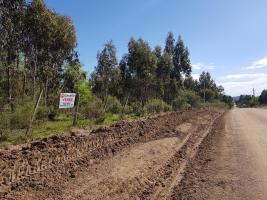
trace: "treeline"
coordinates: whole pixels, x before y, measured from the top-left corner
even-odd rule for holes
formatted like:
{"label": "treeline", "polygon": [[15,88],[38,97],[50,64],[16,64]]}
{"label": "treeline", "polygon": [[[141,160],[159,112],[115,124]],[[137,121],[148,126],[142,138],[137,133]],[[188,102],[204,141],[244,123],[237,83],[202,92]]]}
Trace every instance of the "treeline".
{"label": "treeline", "polygon": [[237,106],[240,107],[251,107],[262,106],[266,106],[267,104],[267,89],[264,89],[258,97],[253,95],[241,95],[237,101],[236,102]]}
{"label": "treeline", "polygon": [[116,55],[116,49],[112,41],[105,44],[104,49],[97,55],[98,63],[94,71],[91,76],[91,81],[93,93],[103,101],[105,105],[109,96],[116,97],[124,105],[133,104],[139,107],[143,107],[152,100],[157,100],[167,104],[174,109],[180,109],[196,107],[205,102],[223,102],[231,106],[232,104],[232,98],[228,96],[224,95],[224,87],[216,85],[209,72],[202,72],[198,80],[194,80],[191,75],[192,69],[188,49],[180,36],[175,40],[173,33],[169,32],[166,38],[166,42],[164,47],[156,46],[153,50],[145,40],[131,38],[128,44],[128,51],[119,62]]}
{"label": "treeline", "polygon": [[232,105],[232,98],[224,94],[224,87],[216,85],[209,72],[203,72],[197,81],[191,77],[192,70],[189,52],[180,35],[176,40],[173,33],[168,33],[164,47],[157,46],[152,49],[146,40],[131,38],[128,44],[128,51],[119,61],[116,54],[116,48],[112,41],[107,42],[102,50],[97,55],[97,64],[93,73],[89,76],[82,70],[78,54],[75,50],[77,45],[75,28],[71,19],[48,8],[43,0],[34,0],[30,1],[22,0],[0,0],[0,111],[0,136],[12,129],[27,129],[36,101],[41,93],[41,102],[36,115],[36,120],[55,120],[57,116],[64,114],[65,117],[73,114],[72,110],[58,111],[59,93],[64,92],[74,92],[79,94],[80,119],[85,119],[103,121],[108,114],[143,116],[149,113],[156,113],[165,111],[189,109],[209,105]]}
{"label": "treeline", "polygon": [[15,110],[15,106],[21,102],[23,98],[30,97],[35,99],[42,89],[44,92],[44,105],[55,103],[55,96],[58,96],[58,92],[65,88],[72,89],[73,85],[63,80],[68,77],[66,73],[70,67],[79,64],[77,52],[75,52],[76,42],[76,37],[75,28],[70,18],[59,14],[52,10],[47,8],[43,0],[32,0],[31,2],[23,0],[0,0],[0,28],[1,32],[0,37],[0,90],[1,94],[0,99],[1,105],[8,103],[12,110]]}

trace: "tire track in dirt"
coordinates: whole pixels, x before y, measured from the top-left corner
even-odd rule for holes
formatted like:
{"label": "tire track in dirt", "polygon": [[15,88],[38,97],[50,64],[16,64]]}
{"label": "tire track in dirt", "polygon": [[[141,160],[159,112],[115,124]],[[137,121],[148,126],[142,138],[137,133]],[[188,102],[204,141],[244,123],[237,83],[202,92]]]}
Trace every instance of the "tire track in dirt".
{"label": "tire track in dirt", "polygon": [[195,126],[195,130],[191,130],[187,140],[183,143],[182,147],[167,164],[162,170],[163,174],[158,178],[156,184],[144,191],[141,196],[142,199],[170,199],[173,191],[174,187],[176,187],[183,178],[183,174],[186,169],[189,161],[193,159],[197,152],[199,146],[209,133],[213,131],[213,124],[220,119],[221,115],[219,113],[217,116],[211,119],[207,119],[206,123],[204,118],[201,119],[202,122],[200,126]]}
{"label": "tire track in dirt", "polygon": [[[56,136],[26,145],[17,147],[13,150],[1,151],[0,164],[0,198],[5,199],[96,199],[118,199],[124,195],[126,199],[141,198],[145,199],[154,197],[155,198],[160,194],[169,194],[170,189],[174,186],[179,177],[177,173],[181,167],[181,163],[188,159],[194,146],[200,138],[205,136],[205,132],[211,126],[212,120],[222,113],[222,110],[201,110],[196,111],[169,113],[142,120],[131,122],[122,122],[109,127],[103,127],[90,131],[85,131],[80,135],[75,133],[60,137]],[[145,153],[152,156],[148,159],[143,156],[143,159],[151,160],[153,156],[150,151],[153,150],[154,141],[164,140],[164,138],[176,138],[180,141],[176,148],[176,153],[163,159],[147,170],[131,178],[125,179],[121,181],[109,179],[109,174],[97,185],[94,185],[96,191],[101,188],[101,183],[106,190],[101,194],[86,192],[86,189],[83,197],[82,193],[75,196],[75,192],[69,194],[68,188],[72,182],[81,179],[81,183],[83,183],[84,174],[88,174],[88,179],[94,178],[91,174],[96,173],[101,173],[97,167],[106,162],[109,171],[109,165],[116,159],[123,161],[122,156],[128,151],[130,152],[136,148],[143,148],[147,143],[152,142],[149,151]],[[120,183],[116,187],[113,183]],[[95,184],[97,183],[97,177],[95,177]],[[73,188],[74,191],[80,188]],[[126,193],[123,188],[127,189]]]}

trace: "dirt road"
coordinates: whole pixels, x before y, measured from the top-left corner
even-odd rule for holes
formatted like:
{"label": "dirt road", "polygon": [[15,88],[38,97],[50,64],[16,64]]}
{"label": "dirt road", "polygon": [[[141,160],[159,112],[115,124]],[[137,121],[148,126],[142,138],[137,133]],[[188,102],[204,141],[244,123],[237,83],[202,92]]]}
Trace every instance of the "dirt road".
{"label": "dirt road", "polygon": [[241,109],[235,108],[228,113],[225,117],[225,127],[222,122],[216,132],[208,137],[206,141],[201,146],[196,159],[190,163],[190,166],[181,184],[175,188],[172,197],[174,199],[208,199],[217,200],[228,199],[267,200],[267,109]]}

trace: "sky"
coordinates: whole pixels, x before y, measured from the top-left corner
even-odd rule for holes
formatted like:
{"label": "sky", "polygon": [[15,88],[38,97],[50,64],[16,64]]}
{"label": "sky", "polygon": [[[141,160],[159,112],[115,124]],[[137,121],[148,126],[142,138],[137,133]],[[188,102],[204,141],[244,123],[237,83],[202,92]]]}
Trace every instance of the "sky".
{"label": "sky", "polygon": [[97,52],[101,50],[107,41],[112,40],[116,46],[118,60],[127,52],[127,45],[130,38],[133,37],[137,38],[141,37],[149,42],[152,48],[158,45],[164,46],[167,33],[171,31],[176,37],[180,34],[189,49],[191,61],[193,68],[192,76],[196,79],[202,71],[209,71],[217,84],[222,85],[225,89],[225,93],[229,95],[236,96],[243,94],[251,94],[254,87],[258,96],[264,88],[267,88],[267,0],[111,0],[46,0],[48,7],[53,9],[61,14],[67,15],[71,17],[76,27],[78,44],[77,49],[80,55],[81,64],[84,64],[84,69],[89,72],[93,71],[96,64],[96,58]]}

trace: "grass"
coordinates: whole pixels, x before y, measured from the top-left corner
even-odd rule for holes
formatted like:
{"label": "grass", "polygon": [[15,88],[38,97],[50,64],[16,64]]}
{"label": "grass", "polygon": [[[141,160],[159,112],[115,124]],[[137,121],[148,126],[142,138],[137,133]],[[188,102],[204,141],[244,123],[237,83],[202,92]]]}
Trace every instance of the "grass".
{"label": "grass", "polygon": [[[90,128],[94,126],[95,125],[111,125],[123,119],[126,119],[130,121],[141,118],[133,114],[122,116],[119,114],[114,114],[108,113],[102,120],[96,121],[86,119],[82,119],[78,120],[78,123],[76,127],[72,126],[73,120],[70,118],[66,118],[66,116],[62,115],[58,120],[54,121],[42,121],[36,122],[36,123],[33,128],[31,134],[31,139],[36,140],[36,139],[40,139],[48,137],[52,135],[58,135],[63,134],[68,132],[73,128]],[[25,135],[26,129],[16,129],[4,134],[7,136],[7,140],[0,142],[0,147],[3,147],[7,145],[15,145],[24,143],[27,141],[27,137]]]}

